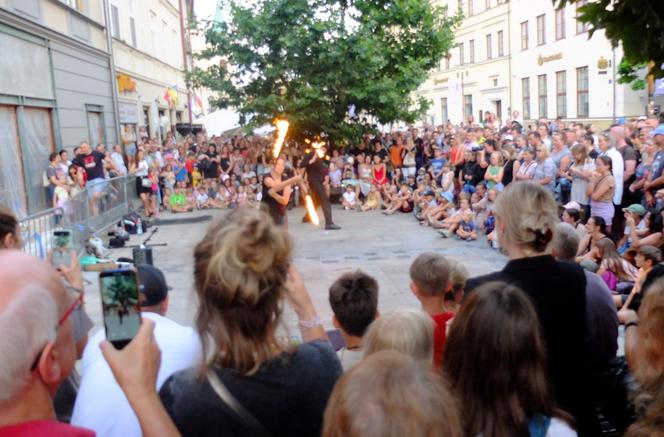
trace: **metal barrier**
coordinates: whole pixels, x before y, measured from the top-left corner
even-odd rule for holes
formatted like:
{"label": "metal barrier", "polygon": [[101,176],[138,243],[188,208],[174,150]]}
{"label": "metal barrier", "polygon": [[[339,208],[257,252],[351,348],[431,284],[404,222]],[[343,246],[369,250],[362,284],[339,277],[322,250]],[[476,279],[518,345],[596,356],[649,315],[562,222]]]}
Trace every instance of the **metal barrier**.
{"label": "metal barrier", "polygon": [[46,258],[48,251],[52,249],[52,238],[54,230],[65,229],[72,231],[72,247],[80,254],[84,250],[86,240],[116,223],[131,210],[139,209],[141,203],[136,194],[135,183],[136,177],[131,175],[104,180],[101,185],[87,188],[76,194],[62,208],[52,208],[27,217],[20,222],[21,232],[25,251],[41,258]]}

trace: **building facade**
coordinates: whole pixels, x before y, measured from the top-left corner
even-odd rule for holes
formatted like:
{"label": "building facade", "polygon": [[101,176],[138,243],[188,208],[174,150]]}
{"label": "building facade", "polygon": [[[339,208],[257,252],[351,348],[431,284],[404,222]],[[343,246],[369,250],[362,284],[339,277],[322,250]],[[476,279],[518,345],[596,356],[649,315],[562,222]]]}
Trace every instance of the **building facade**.
{"label": "building facade", "polygon": [[464,15],[464,20],[455,33],[457,46],[451,50],[449,57],[443,60],[438,68],[432,71],[426,83],[420,89],[419,94],[432,102],[425,122],[432,124],[440,124],[449,121],[459,123],[471,117],[475,120],[481,120],[485,111],[489,111],[501,117],[509,110],[509,18],[507,3],[498,0],[464,3],[453,0],[439,0],[437,4],[446,6],[451,15],[460,7]]}
{"label": "building facade", "polygon": [[110,31],[112,36],[112,50],[117,80],[119,120],[122,139],[125,146],[133,145],[139,136],[155,138],[162,140],[169,131],[175,132],[175,124],[190,122],[190,104],[185,79],[185,72],[187,56],[183,14],[186,10],[181,0],[109,0]]}
{"label": "building facade", "polygon": [[103,142],[117,142],[116,110],[113,97],[112,61],[108,50],[103,2],[95,0],[0,0],[0,116],[0,202],[8,205],[21,216],[52,206],[41,180],[51,152],[62,149],[71,151],[80,141]]}
{"label": "building facade", "polygon": [[525,120],[535,120],[541,117],[552,118],[560,117],[565,120],[579,120],[606,125],[623,118],[635,117],[646,113],[647,91],[634,91],[627,85],[616,83],[616,68],[622,57],[622,51],[620,47],[614,49],[602,31],[598,31],[589,39],[588,25],[576,20],[577,9],[583,2],[556,9],[550,0],[512,0],[511,16],[512,50],[511,64],[512,80],[511,92],[513,109],[520,111]]}
{"label": "building facade", "polygon": [[616,83],[616,68],[622,57],[620,48],[613,49],[601,30],[597,32],[589,39],[588,27],[576,19],[578,6],[584,1],[556,10],[551,0],[438,0],[438,4],[447,6],[450,14],[459,9],[465,18],[455,32],[456,46],[450,52],[450,57],[442,61],[440,67],[431,72],[428,79],[415,94],[429,99],[431,106],[424,122],[431,124],[466,121],[471,116],[475,122],[481,122],[485,111],[491,111],[500,121],[509,118],[514,110],[527,125],[542,117],[552,119],[559,116],[565,120],[579,120],[607,126],[612,121],[644,114],[648,102],[647,91],[632,91],[628,85],[621,85]]}

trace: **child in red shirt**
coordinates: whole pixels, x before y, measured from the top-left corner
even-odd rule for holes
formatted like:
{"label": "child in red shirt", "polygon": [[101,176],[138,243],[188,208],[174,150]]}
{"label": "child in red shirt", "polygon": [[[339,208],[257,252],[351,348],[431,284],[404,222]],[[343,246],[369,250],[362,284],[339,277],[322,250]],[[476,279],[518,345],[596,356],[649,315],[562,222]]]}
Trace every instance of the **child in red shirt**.
{"label": "child in red shirt", "polygon": [[447,324],[454,316],[454,313],[446,302],[446,294],[452,291],[452,283],[450,279],[450,263],[442,255],[434,253],[423,253],[416,258],[410,266],[411,290],[420,302],[422,310],[431,316],[435,324],[434,333],[434,365],[437,370],[441,368],[445,345]]}

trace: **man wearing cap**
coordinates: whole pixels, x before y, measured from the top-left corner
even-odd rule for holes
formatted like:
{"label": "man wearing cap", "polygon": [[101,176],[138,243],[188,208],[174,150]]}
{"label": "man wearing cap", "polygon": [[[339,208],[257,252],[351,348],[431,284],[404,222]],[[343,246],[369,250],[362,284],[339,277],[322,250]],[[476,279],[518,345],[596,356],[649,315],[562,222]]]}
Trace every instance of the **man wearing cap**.
{"label": "man wearing cap", "polygon": [[647,212],[641,204],[632,204],[627,207],[622,209],[625,221],[624,235],[618,242],[618,251],[622,256],[632,245],[634,237],[641,238],[648,234],[649,230],[646,226],[646,222],[643,218]]}
{"label": "man wearing cap", "polygon": [[653,160],[648,177],[644,185],[644,189],[646,193],[646,201],[649,206],[655,206],[656,200],[654,195],[656,191],[664,185],[664,124],[660,124],[657,128],[650,132],[650,134],[654,143],[657,148],[657,151]]}
{"label": "man wearing cap", "polygon": [[[91,338],[82,358],[82,379],[71,422],[73,424],[94,430],[100,436],[128,437],[141,435],[141,429],[137,418],[116,381],[98,346],[106,337],[103,328]],[[199,364],[202,358],[201,345],[198,336],[192,328],[183,326],[165,317],[169,306],[168,287],[163,273],[157,268],[147,265],[137,266],[141,295],[142,317],[153,320],[155,325],[154,335],[161,350],[161,363],[157,379],[157,391],[169,376],[178,371]]]}

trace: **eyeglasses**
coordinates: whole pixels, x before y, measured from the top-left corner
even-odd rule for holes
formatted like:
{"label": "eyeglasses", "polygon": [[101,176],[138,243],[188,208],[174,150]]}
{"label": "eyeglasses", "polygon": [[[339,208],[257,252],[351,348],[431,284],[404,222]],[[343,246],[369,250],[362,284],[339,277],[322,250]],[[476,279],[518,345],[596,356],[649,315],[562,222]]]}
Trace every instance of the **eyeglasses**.
{"label": "eyeglasses", "polygon": [[[58,321],[56,328],[56,334],[59,329],[67,320],[75,310],[79,307],[82,302],[83,297],[79,292],[77,297],[74,301],[63,314]],[[30,370],[32,372],[35,370],[41,358],[43,351],[46,346],[43,346],[40,350],[32,364]]]}

